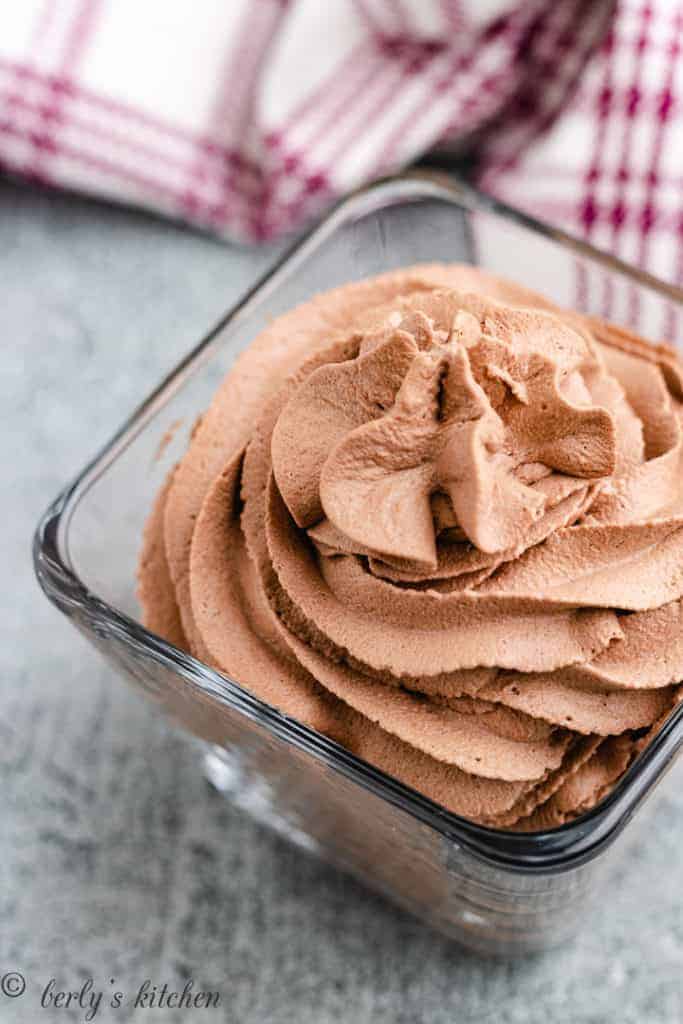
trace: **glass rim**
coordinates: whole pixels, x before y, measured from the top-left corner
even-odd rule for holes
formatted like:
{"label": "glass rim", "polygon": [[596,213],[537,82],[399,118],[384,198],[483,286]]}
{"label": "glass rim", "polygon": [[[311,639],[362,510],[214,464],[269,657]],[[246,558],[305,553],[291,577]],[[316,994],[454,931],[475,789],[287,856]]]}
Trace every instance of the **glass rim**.
{"label": "glass rim", "polygon": [[258,699],[236,681],[212,668],[154,633],[98,596],[78,577],[69,554],[69,524],[78,503],[192,373],[208,359],[224,329],[247,316],[253,307],[279,284],[280,277],[302,262],[344,222],[405,201],[441,200],[471,212],[488,213],[551,240],[683,306],[683,290],[641,271],[573,236],[505,204],[444,173],[430,170],[405,172],[367,184],[337,203],[319,224],[295,241],[179,362],[125,420],[121,427],[48,506],[38,523],[32,544],[35,573],[46,596],[68,616],[79,615],[99,636],[114,636],[182,676],[189,686],[249,717],[277,736],[319,760],[492,865],[523,873],[548,873],[566,870],[587,862],[611,844],[670,765],[683,742],[683,703],[679,704],[608,795],[584,815],[555,828],[532,833],[517,833],[478,825],[450,811],[306,725]]}

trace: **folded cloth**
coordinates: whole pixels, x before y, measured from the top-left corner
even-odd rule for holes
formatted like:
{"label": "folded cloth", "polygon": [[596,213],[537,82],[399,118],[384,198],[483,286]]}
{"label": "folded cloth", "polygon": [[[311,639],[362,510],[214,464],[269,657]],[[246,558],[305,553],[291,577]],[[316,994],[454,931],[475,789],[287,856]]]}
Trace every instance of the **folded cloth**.
{"label": "folded cloth", "polygon": [[666,0],[364,0],[116,0],[22,0],[0,11],[0,164],[7,170],[43,182],[150,208],[241,239],[265,239],[301,226],[334,198],[370,178],[397,169],[436,145],[477,145],[484,186],[521,207],[580,232],[614,252],[678,282],[683,276],[683,223],[680,200],[681,97],[681,35],[683,4]]}

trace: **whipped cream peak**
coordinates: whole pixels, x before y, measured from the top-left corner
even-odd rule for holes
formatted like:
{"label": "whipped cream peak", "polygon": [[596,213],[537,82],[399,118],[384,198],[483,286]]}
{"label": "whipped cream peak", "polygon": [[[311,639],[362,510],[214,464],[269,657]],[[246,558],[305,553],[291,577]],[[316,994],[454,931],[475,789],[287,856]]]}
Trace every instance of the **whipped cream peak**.
{"label": "whipped cream peak", "polygon": [[448,502],[453,534],[488,555],[516,548],[554,506],[553,475],[585,482],[609,478],[616,463],[616,431],[612,414],[594,401],[590,386],[603,369],[594,350],[583,335],[546,312],[513,309],[476,295],[445,291],[410,295],[358,338],[358,351],[349,361],[329,363],[313,372],[290,399],[274,431],[272,449],[274,475],[290,512],[299,526],[313,527],[324,518],[347,540],[343,548],[425,575],[438,568],[440,523],[433,513],[436,494],[441,511]]}

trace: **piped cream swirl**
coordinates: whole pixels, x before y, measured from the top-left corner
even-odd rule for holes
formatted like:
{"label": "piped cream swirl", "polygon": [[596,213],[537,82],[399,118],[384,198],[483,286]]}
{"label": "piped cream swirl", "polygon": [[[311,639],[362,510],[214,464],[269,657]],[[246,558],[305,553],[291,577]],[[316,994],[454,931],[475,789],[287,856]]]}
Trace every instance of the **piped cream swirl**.
{"label": "piped cream swirl", "polygon": [[683,498],[681,479],[683,374],[675,354],[602,323],[554,310],[542,299],[466,267],[416,267],[328,293],[276,320],[240,359],[209,408],[149,520],[139,586],[147,624],[282,708],[461,814],[496,827],[535,828],[559,823],[590,807],[627,768],[648,731],[673,707],[683,673]]}

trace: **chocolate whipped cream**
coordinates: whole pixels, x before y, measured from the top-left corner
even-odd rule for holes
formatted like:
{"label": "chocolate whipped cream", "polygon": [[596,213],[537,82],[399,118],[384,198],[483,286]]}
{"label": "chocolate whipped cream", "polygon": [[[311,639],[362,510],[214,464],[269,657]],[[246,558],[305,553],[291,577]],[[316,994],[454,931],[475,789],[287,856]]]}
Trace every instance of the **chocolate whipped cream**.
{"label": "chocolate whipped cream", "polygon": [[530,830],[558,825],[590,808],[610,789],[678,699],[677,683],[683,678],[683,368],[672,349],[648,343],[609,324],[559,310],[524,289],[465,266],[424,265],[335,289],[278,318],[242,354],[197,426],[186,454],[165,483],[147,526],[140,568],[140,595],[147,626],[244,685],[255,695],[326,735],[456,813],[494,827]]}

